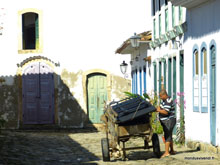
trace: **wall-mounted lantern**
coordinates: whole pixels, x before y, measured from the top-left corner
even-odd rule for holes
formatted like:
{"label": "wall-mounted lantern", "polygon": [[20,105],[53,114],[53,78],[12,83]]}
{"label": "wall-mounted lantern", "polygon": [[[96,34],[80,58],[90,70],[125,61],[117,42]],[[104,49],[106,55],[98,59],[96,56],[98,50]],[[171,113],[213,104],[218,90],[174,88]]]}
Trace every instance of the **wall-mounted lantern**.
{"label": "wall-mounted lantern", "polygon": [[130,40],[132,47],[137,48],[140,46],[140,43],[149,43],[152,41],[141,41],[141,37],[139,36],[135,33],[134,32],[134,36],[130,37]]}
{"label": "wall-mounted lantern", "polygon": [[134,35],[135,36],[130,37],[131,46],[135,48],[138,48],[140,44],[140,42],[139,42],[141,39],[141,37],[135,34],[137,33],[134,33]]}
{"label": "wall-mounted lantern", "polygon": [[123,75],[124,74],[125,75],[127,70],[128,64],[126,63],[125,62],[124,60],[122,64],[120,64],[120,68]]}

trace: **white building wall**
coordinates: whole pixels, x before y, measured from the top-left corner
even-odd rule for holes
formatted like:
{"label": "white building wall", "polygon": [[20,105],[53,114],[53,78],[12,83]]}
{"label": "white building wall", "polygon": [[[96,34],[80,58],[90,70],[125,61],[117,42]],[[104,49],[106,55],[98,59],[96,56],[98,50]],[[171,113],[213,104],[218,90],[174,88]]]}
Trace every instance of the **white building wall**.
{"label": "white building wall", "polygon": [[[103,8],[100,7],[99,12],[91,12],[87,7],[92,5],[92,2],[86,0],[84,4],[80,3],[76,3],[70,0],[64,1],[66,2],[60,1],[46,2],[42,0],[34,1],[22,0],[18,2],[4,0],[1,5],[6,14],[3,21],[4,23],[3,35],[0,36],[0,52],[1,56],[4,55],[4,61],[10,61],[10,63],[4,63],[0,65],[0,75],[15,75],[17,68],[16,64],[31,56],[40,55],[47,57],[55,62],[60,62],[61,68],[65,68],[70,71],[76,71],[80,70],[85,71],[96,68],[101,68],[117,75],[122,76],[119,65],[124,61],[122,60],[129,61],[129,56],[114,55],[114,51],[120,43],[122,38],[133,33],[133,28],[129,28],[123,29],[123,34],[118,26],[120,20],[119,16],[117,21],[116,19],[114,27],[108,20],[115,16],[113,14],[111,18],[111,12],[108,13],[104,11],[107,4],[101,4]],[[31,8],[41,10],[43,14],[43,53],[22,54],[18,54],[18,34],[20,30],[18,24],[18,11],[22,10],[27,8]],[[113,27],[113,30],[118,29],[118,33],[121,33],[121,38],[115,35],[117,39],[105,39],[113,35],[106,27]],[[103,22],[101,27],[96,24],[99,22]],[[79,13],[79,8],[82,8],[81,13]],[[144,25],[140,28],[144,30]],[[130,20],[133,17],[128,16]],[[143,31],[137,28],[137,31]],[[102,17],[100,13],[104,14]],[[121,10],[118,7],[117,10]],[[0,20],[3,20],[2,16]],[[112,51],[109,51],[110,47]],[[87,52],[93,52],[91,54]],[[130,70],[128,67],[128,73]]]}
{"label": "white building wall", "polygon": [[[134,71],[137,69],[137,85],[138,89],[137,93],[140,94],[143,94],[144,88],[144,68],[146,68],[146,90],[148,94],[152,89],[152,73],[151,64],[150,64],[143,59],[149,56],[149,46],[145,43],[141,43],[140,47],[132,52],[131,55],[131,59],[132,63],[131,66],[131,70]],[[142,92],[140,93],[140,69],[142,70],[141,74],[142,78]],[[136,61],[136,57],[138,57],[138,61]]]}
{"label": "white building wall", "polygon": [[[173,49],[174,41],[170,40],[153,49],[151,49],[152,62],[156,62],[157,68],[157,92],[159,92],[159,61],[162,61],[163,57],[166,61],[166,75],[164,75],[163,61],[162,63],[162,67],[161,76],[166,76],[166,89],[168,92],[168,59],[172,57],[172,64],[171,69],[172,67],[171,80],[171,96],[172,98],[173,88],[173,57],[176,57],[176,92],[180,92],[180,71],[179,62],[180,58],[179,57],[180,53],[183,49],[183,36],[178,36],[173,40],[180,41],[181,44],[177,44],[178,48],[177,49]],[[156,20],[156,39],[160,37],[159,34],[159,15],[161,15],[161,33],[162,35],[166,33],[165,28],[165,11],[167,8],[168,12],[168,31],[173,30],[172,17],[172,5],[169,1],[167,6],[165,6],[165,2],[161,1],[163,5],[160,11],[156,11],[155,15],[152,14],[151,18],[152,20],[152,38],[153,42],[155,40],[154,35],[154,26],[153,21]],[[179,25],[185,22],[186,18],[186,9],[182,7],[182,20],[179,20],[179,7],[175,7],[175,22],[174,26]],[[176,105],[177,111],[176,110],[177,120],[180,118],[180,108]],[[152,74],[154,77],[154,72],[153,65],[151,66]],[[154,79],[152,79],[152,89],[154,89]],[[184,84],[184,91],[187,87],[186,83]],[[187,63],[186,62],[184,68],[188,67]],[[184,51],[184,59],[187,55]],[[178,97],[176,94],[176,99],[178,99]],[[179,125],[179,123],[176,124]]]}
{"label": "white building wall", "polygon": [[[219,56],[218,58],[220,47],[220,40],[219,36],[220,24],[218,17],[220,14],[219,5],[220,7],[220,1],[213,1],[199,6],[189,10],[187,16],[188,30],[185,34],[184,50],[186,55],[185,60],[186,65],[184,73],[185,81],[185,95],[187,99],[186,102],[185,120],[186,134],[186,140],[192,140],[210,143],[211,139],[210,138],[210,81],[210,49],[209,45],[214,38],[217,47],[216,56],[216,116],[216,145],[220,145],[220,123],[219,102],[218,100],[220,96],[220,90],[218,86],[220,79],[218,75],[220,71],[219,64]],[[202,42],[205,42],[207,46],[208,72],[208,113],[204,113],[198,112],[193,112],[193,102],[192,104],[193,96],[193,92],[192,94],[193,88],[192,84],[193,82],[193,75],[192,71],[193,65],[193,54],[192,50],[194,45],[197,44],[199,48],[199,55],[201,55],[201,48]]]}

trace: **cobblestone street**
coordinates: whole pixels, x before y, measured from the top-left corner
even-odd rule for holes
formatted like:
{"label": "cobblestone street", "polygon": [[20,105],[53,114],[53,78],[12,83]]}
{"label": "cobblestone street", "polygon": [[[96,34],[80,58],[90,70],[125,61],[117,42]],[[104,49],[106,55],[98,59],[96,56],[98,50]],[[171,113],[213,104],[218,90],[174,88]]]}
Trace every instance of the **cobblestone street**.
{"label": "cobblestone street", "polygon": [[[117,160],[111,159],[111,162],[102,162],[101,143],[100,144],[101,138],[105,137],[105,133],[97,131],[91,130],[80,129],[72,131],[16,131],[18,132],[3,131],[0,135],[0,165],[58,165],[67,164],[71,165],[78,164],[112,164],[119,165],[123,164],[130,165],[151,164],[149,165],[158,164],[163,165],[168,164],[177,165],[190,164],[211,165],[215,165],[220,164],[220,156],[215,154],[207,153],[200,151],[196,151],[183,147],[179,147],[175,146],[175,150],[177,151],[177,154],[172,156],[159,159],[154,157],[152,149],[146,150],[135,150],[127,151],[128,161]],[[132,146],[143,145],[143,140],[140,138],[136,139],[130,139],[126,144],[126,146]],[[206,157],[213,160],[189,160],[192,159],[201,159]],[[164,150],[164,144],[161,144],[161,149],[163,153]]]}

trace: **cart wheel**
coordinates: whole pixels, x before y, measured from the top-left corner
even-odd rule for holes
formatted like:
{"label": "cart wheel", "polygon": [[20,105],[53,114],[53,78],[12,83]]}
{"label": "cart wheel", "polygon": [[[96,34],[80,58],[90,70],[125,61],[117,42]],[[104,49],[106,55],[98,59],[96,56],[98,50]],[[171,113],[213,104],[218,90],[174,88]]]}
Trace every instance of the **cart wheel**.
{"label": "cart wheel", "polygon": [[101,139],[101,143],[102,151],[103,161],[110,161],[110,159],[109,146],[108,139],[107,138],[103,138]]}
{"label": "cart wheel", "polygon": [[153,149],[153,151],[156,157],[159,158],[161,154],[160,149],[160,145],[158,136],[155,132],[152,137]]}

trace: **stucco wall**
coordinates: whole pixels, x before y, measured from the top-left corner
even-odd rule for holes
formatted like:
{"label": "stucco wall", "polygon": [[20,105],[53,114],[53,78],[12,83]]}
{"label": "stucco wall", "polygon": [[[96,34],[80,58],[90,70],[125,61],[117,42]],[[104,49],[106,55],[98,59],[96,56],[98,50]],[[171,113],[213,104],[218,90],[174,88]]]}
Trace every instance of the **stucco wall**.
{"label": "stucco wall", "polygon": [[[104,42],[103,46],[107,47],[111,46],[112,52],[101,51],[100,44],[91,44],[97,35],[91,27],[87,17],[79,17],[79,10],[73,10],[73,8],[85,7],[84,4],[79,3],[80,6],[73,5],[76,3],[71,0],[64,1],[57,1],[45,3],[45,0],[33,1],[22,0],[12,6],[10,0],[3,0],[0,12],[1,17],[0,20],[1,26],[3,26],[2,35],[0,35],[0,53],[3,60],[0,61],[0,76],[7,77],[18,77],[22,75],[21,68],[21,63],[27,60],[31,63],[31,57],[36,56],[43,59],[48,59],[48,63],[55,65],[53,69],[55,77],[55,124],[60,127],[83,127],[88,121],[85,82],[85,73],[90,70],[97,71],[104,70],[107,75],[109,83],[107,89],[109,93],[108,98],[110,102],[113,99],[119,99],[124,96],[119,92],[130,91],[129,80],[123,80],[119,65],[122,61],[129,58],[114,54],[114,49],[119,45],[112,47],[112,42],[108,40],[108,33],[100,35],[100,42]],[[1,98],[0,113],[5,119],[9,121],[5,128],[18,128],[22,123],[22,80],[19,78],[19,82],[13,81],[0,86]],[[20,15],[25,11],[32,12],[37,12],[40,14],[39,19],[40,36],[42,46],[39,51],[19,51],[21,47],[22,28],[21,23],[22,16]],[[93,25],[98,32],[97,27]],[[104,37],[105,41],[101,38]],[[80,12],[84,12],[82,9]]]}
{"label": "stucco wall", "polygon": [[[209,1],[209,2],[189,10],[187,14],[188,30],[185,34],[184,48],[186,56],[185,57],[185,61],[187,61],[187,66],[185,69],[185,84],[188,86],[185,89],[185,94],[187,99],[186,104],[187,110],[185,114],[186,134],[186,139],[191,140],[200,141],[210,143],[210,96],[211,98],[210,91],[210,48],[210,44],[213,39],[216,43],[217,48],[216,49],[216,93],[216,145],[220,145],[220,125],[219,104],[218,100],[220,91],[218,86],[220,77],[218,76],[219,70],[219,60],[218,56],[220,48],[219,44],[220,42],[219,36],[220,24],[218,17],[220,13],[219,9],[220,1]],[[208,75],[208,113],[193,112],[193,105],[192,101],[193,97],[192,76],[193,78],[192,71],[193,65],[192,58],[193,54],[192,50],[194,45],[197,44],[199,49],[199,55],[201,55],[201,46],[204,41],[207,45]]]}
{"label": "stucco wall", "polygon": [[19,78],[10,76],[11,77],[0,77],[1,80],[6,81],[1,83],[0,84],[0,117],[6,121],[5,126],[6,128],[10,128],[13,129],[18,128],[18,85],[17,87],[18,81],[18,79]]}

